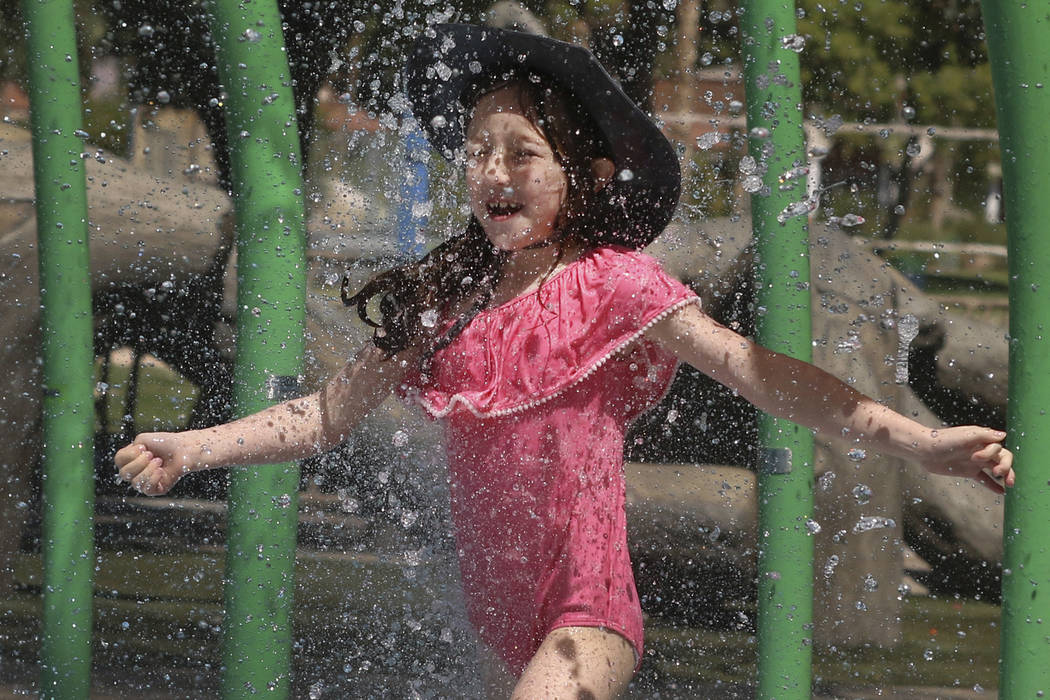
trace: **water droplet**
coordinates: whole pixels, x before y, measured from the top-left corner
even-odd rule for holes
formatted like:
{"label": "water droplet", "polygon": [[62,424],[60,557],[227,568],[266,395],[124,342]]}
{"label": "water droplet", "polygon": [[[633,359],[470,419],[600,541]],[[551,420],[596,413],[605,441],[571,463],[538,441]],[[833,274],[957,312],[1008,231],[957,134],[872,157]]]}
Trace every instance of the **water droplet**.
{"label": "water droplet", "polygon": [[764,139],[769,138],[770,132],[768,128],[756,126],[749,131],[749,137],[756,139]]}
{"label": "water droplet", "polygon": [[829,225],[847,228],[855,227],[862,224],[866,221],[862,216],[852,213],[841,216],[829,216],[827,221]]}
{"label": "water droplet", "polygon": [[717,131],[704,133],[696,139],[697,146],[702,150],[708,150],[719,143],[721,136]]}
{"label": "water droplet", "polygon": [[893,213],[898,216],[904,215],[906,210],[904,206],[899,204],[893,208]]}
{"label": "water droplet", "polygon": [[784,224],[791,219],[807,215],[816,209],[817,203],[816,199],[807,198],[800,201],[792,203],[783,209],[777,216],[777,222]]}
{"label": "water droplet", "polygon": [[282,508],[288,508],[291,504],[292,500],[290,494],[285,493],[274,499],[276,505]]}
{"label": "water droplet", "polygon": [[840,561],[838,555],[833,554],[829,556],[823,570],[824,576],[829,579],[834,573],[834,571]]}
{"label": "water droplet", "polygon": [[781,176],[777,179],[782,183],[803,178],[809,174],[810,170],[808,166],[798,166],[793,168],[792,168],[780,175]]}
{"label": "water droplet", "polygon": [[820,490],[824,492],[828,492],[832,489],[836,474],[830,470],[820,475],[817,481],[817,485]]}
{"label": "water droplet", "polygon": [[435,129],[439,129],[444,128],[447,124],[447,119],[442,115],[437,115],[432,118],[430,122],[431,126]]}
{"label": "water droplet", "polygon": [[919,320],[914,314],[905,314],[899,318],[897,323],[898,335],[898,348],[895,375],[895,382],[902,385],[908,383],[909,366],[908,362],[910,345],[917,335],[919,330]]}
{"label": "water droplet", "polygon": [[928,661],[932,661],[934,658],[934,653],[932,649],[926,649],[923,653],[924,660]]}
{"label": "water droplet", "polygon": [[881,516],[862,516],[858,522],[854,526],[852,530],[854,534],[865,532],[878,529],[891,528],[895,527],[896,523],[894,519]]}
{"label": "water droplet", "polygon": [[148,38],[153,36],[155,29],[149,24],[142,24],[138,29],[138,35],[141,37]]}
{"label": "water droplet", "polygon": [[847,458],[853,462],[858,463],[866,459],[866,451],[861,448],[851,448],[847,453]]}
{"label": "water droplet", "polygon": [[612,39],[612,42],[615,47],[621,47],[624,43],[624,37],[620,34],[615,34]]}
{"label": "water droplet", "polygon": [[617,177],[619,181],[625,182],[630,181],[634,179],[634,173],[630,169],[624,168],[618,173]]}
{"label": "water droplet", "polygon": [[915,108],[909,105],[904,105],[901,112],[902,116],[905,120],[911,120],[916,116],[916,112]]}
{"label": "water droplet", "polygon": [[250,42],[257,42],[260,40],[261,36],[260,32],[252,28],[246,28],[242,34],[242,38]]}
{"label": "water droplet", "polygon": [[744,106],[743,102],[736,100],[730,100],[728,104],[728,108],[729,114],[735,116],[739,115],[743,112]]}
{"label": "water droplet", "polygon": [[792,34],[781,37],[781,44],[782,48],[798,53],[802,52],[805,46],[805,39],[803,36],[796,34]]}
{"label": "water droplet", "polygon": [[858,504],[863,505],[869,503],[872,495],[872,490],[866,485],[862,484],[858,484],[850,491]]}
{"label": "water droplet", "polygon": [[251,310],[251,314],[255,317],[260,317],[261,315],[261,309],[258,307],[253,307]]}
{"label": "water droplet", "polygon": [[906,154],[910,157],[916,157],[920,155],[922,151],[922,145],[917,141],[909,141],[905,148]]}
{"label": "water droplet", "polygon": [[420,313],[420,324],[427,328],[432,328],[436,326],[438,321],[438,313],[436,309],[429,309]]}
{"label": "water droplet", "polygon": [[820,524],[816,521],[811,519],[807,519],[805,523],[805,527],[809,535],[815,535],[819,533],[822,529]]}
{"label": "water droplet", "polygon": [[875,592],[878,588],[878,580],[871,574],[869,573],[865,575],[863,582],[863,587],[865,591],[870,592]]}
{"label": "water droplet", "polygon": [[396,447],[401,448],[408,444],[410,437],[408,433],[402,430],[397,430],[392,437],[392,444]]}
{"label": "water droplet", "polygon": [[434,70],[437,75],[442,81],[446,81],[450,79],[453,73],[452,68],[443,62],[439,61],[434,65]]}
{"label": "water droplet", "polygon": [[702,66],[710,66],[714,60],[714,56],[709,52],[705,52],[700,58],[700,62]]}
{"label": "water droplet", "polygon": [[744,191],[750,194],[758,193],[763,187],[763,182],[761,176],[752,174],[754,175],[746,175],[741,181],[741,186]]}

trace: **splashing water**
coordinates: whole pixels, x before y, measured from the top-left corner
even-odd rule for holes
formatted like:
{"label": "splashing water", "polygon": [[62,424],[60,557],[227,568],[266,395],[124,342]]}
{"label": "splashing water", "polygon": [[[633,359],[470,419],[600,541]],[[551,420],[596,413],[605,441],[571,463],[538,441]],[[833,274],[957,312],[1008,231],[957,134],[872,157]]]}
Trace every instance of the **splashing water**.
{"label": "splashing water", "polygon": [[778,223],[784,224],[791,219],[807,215],[816,209],[817,205],[817,200],[808,197],[800,201],[792,203],[783,209],[777,216]]}
{"label": "splashing water", "polygon": [[809,174],[810,170],[809,166],[798,166],[790,169],[780,175],[778,179],[780,183],[782,183],[803,178]]}
{"label": "splashing water", "polygon": [[832,226],[836,226],[844,228],[851,228],[863,224],[866,220],[860,215],[850,213],[840,217],[838,216],[828,216],[827,223]]}
{"label": "splashing water", "polygon": [[750,194],[758,193],[763,187],[763,182],[761,176],[752,174],[753,175],[746,175],[741,181],[741,186],[744,191]]}
{"label": "splashing water", "polygon": [[782,48],[792,51],[796,53],[800,53],[804,50],[805,44],[805,39],[803,36],[796,34],[792,34],[781,37],[781,44]]}
{"label": "splashing water", "polygon": [[820,476],[817,480],[817,485],[820,490],[824,492],[829,492],[832,488],[836,475],[833,471],[829,471],[820,475]]}
{"label": "splashing water", "polygon": [[852,462],[858,463],[866,459],[867,455],[865,450],[861,448],[851,448],[847,453],[847,458]]}
{"label": "splashing water", "polygon": [[833,554],[828,558],[823,570],[824,576],[829,579],[833,574],[835,569],[839,563],[839,557]]}
{"label": "splashing water", "polygon": [[919,328],[919,322],[916,316],[912,314],[906,314],[899,318],[897,325],[898,333],[898,347],[895,378],[896,383],[900,385],[908,384],[908,358],[910,345],[917,335]]}
{"label": "splashing water", "polygon": [[873,492],[872,492],[871,488],[863,484],[857,484],[851,491],[851,492],[858,504],[864,505],[870,502],[871,497]]}
{"label": "splashing water", "polygon": [[720,133],[716,131],[712,131],[703,134],[696,139],[697,147],[703,150],[708,150],[717,145],[721,137]]}
{"label": "splashing water", "polygon": [[854,526],[852,530],[854,534],[866,532],[878,529],[888,528],[892,528],[896,526],[895,520],[891,518],[880,516],[862,516]]}

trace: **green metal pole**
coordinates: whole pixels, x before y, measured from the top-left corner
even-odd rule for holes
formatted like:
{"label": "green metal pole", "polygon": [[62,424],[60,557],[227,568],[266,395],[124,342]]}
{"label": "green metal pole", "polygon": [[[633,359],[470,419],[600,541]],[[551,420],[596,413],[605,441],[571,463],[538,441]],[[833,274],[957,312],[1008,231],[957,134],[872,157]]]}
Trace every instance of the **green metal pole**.
{"label": "green metal pole", "polygon": [[[295,393],[302,368],[305,308],[305,236],[300,147],[290,74],[276,1],[213,0],[209,3],[211,30],[217,41],[220,79],[227,91],[226,116],[231,153],[235,212],[237,217],[238,327],[234,396],[238,414],[248,414]],[[236,469],[231,476],[225,592],[224,697],[247,697],[264,691],[269,698],[290,696],[291,641],[299,470],[293,463],[263,468]]]}
{"label": "green metal pole", "polygon": [[[745,86],[751,155],[764,170],[762,191],[751,196],[756,251],[757,341],[770,349],[807,361],[811,361],[811,326],[808,241],[805,216],[810,211],[801,170],[806,160],[802,125],[800,79],[794,3],[781,0],[747,0],[742,17]],[[758,645],[759,657],[757,698],[811,698],[813,568],[814,544],[805,524],[813,515],[813,439],[808,430],[788,421],[763,415],[758,420],[763,457],[759,469]]]}
{"label": "green metal pole", "polygon": [[1046,537],[1047,516],[1050,510],[1050,466],[1045,457],[1050,451],[1050,345],[1046,336],[1050,323],[1050,239],[1047,235],[1047,223],[1050,219],[1050,140],[1045,123],[1050,110],[1050,14],[1045,3],[1000,2],[985,0],[982,4],[993,77],[1003,168],[1008,234],[1010,308],[1009,440],[1017,459],[1017,485],[1006,495],[1001,640],[1000,697],[1004,700],[1050,697],[1050,552]]}
{"label": "green metal pole", "polygon": [[88,698],[91,663],[94,487],[93,480],[93,336],[83,144],[78,138],[82,112],[72,0],[25,0],[23,7],[27,44],[39,255],[39,276],[41,307],[41,347],[44,382],[43,415],[43,549],[44,569],[40,692],[46,698]]}

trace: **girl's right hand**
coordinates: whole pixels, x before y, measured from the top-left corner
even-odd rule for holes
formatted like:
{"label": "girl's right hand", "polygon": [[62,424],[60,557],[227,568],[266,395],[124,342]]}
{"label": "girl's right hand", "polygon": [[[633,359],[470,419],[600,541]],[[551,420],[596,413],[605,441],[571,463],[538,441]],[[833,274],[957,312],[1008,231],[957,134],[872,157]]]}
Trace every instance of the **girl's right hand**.
{"label": "girl's right hand", "polygon": [[[186,433],[145,433],[137,436],[133,443],[122,448],[115,454],[115,462],[120,478],[145,495],[162,495],[168,492],[183,475],[205,467],[192,455]],[[192,451],[199,454],[199,449]]]}

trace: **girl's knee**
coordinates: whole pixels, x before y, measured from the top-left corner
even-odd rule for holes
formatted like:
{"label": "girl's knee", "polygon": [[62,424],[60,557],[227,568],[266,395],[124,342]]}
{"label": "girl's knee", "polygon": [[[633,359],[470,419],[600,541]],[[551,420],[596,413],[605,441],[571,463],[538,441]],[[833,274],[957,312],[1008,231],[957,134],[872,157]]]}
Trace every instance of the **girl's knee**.
{"label": "girl's knee", "polygon": [[568,627],[557,629],[549,633],[521,676],[512,696],[514,700],[545,698],[564,700],[610,700],[620,695],[633,675],[636,657],[634,648],[623,636],[611,631],[594,627]]}

